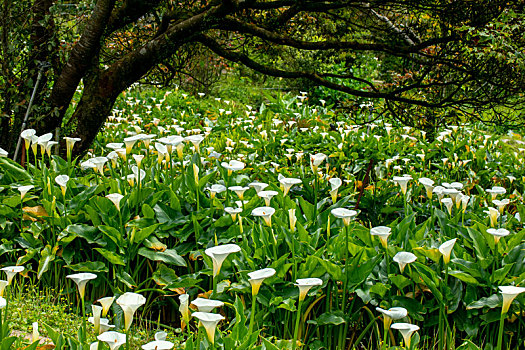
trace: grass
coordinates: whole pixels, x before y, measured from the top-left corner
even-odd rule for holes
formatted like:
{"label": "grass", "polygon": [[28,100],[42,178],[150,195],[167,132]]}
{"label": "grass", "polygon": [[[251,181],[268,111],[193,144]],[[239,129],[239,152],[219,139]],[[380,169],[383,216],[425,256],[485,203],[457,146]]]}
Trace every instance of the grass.
{"label": "grass", "polygon": [[[34,286],[24,290],[15,290],[10,301],[8,317],[12,334],[30,341],[33,328],[33,322],[39,322],[39,330],[41,338],[48,338],[44,323],[50,326],[53,330],[61,332],[65,338],[76,338],[82,323],[82,319],[75,303],[69,301],[67,297],[63,292],[52,289],[39,290]],[[155,322],[142,319],[137,322],[136,316],[132,327],[130,348],[137,349],[142,345],[154,340],[155,333],[161,330],[167,332],[167,340],[175,343],[175,348],[179,347],[182,342],[180,329],[158,327]],[[95,341],[93,326],[88,323],[88,337],[89,341]],[[91,305],[86,302],[86,316],[91,316]],[[50,344],[52,340],[48,339],[44,343]]]}

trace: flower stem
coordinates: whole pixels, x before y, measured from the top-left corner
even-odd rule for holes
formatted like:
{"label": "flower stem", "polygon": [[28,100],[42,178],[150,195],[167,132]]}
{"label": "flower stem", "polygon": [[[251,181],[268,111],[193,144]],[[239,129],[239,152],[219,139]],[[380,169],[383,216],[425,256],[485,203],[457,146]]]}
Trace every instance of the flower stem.
{"label": "flower stem", "polygon": [[502,348],[503,335],[504,325],[504,320],[507,314],[507,313],[502,312],[500,318],[498,336],[498,338],[496,350],[501,350]]}
{"label": "flower stem", "polygon": [[302,306],[303,300],[301,299],[299,299],[298,307],[297,310],[295,326],[294,331],[292,346],[292,350],[294,350],[296,349],[298,333],[300,320]]}
{"label": "flower stem", "polygon": [[257,295],[252,295],[252,308],[250,316],[250,320],[249,329],[248,335],[251,335],[253,331],[255,319],[256,305],[256,299]]}

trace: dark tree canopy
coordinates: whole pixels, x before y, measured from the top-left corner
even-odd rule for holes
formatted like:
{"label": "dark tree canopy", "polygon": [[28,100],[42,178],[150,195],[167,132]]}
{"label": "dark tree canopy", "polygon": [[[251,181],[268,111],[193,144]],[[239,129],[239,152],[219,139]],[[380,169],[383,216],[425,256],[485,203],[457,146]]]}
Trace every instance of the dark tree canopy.
{"label": "dark tree canopy", "polygon": [[[349,0],[226,0],[222,1],[124,0],[71,1],[35,0],[31,2],[2,0],[0,19],[1,63],[0,91],[1,95],[0,146],[10,150],[18,134],[33,86],[38,76],[40,62],[48,62],[52,67],[44,69],[30,124],[41,133],[61,128],[61,134],[80,137],[76,152],[85,151],[105,122],[119,93],[160,67],[174,72],[181,68],[174,63],[178,57],[197,57],[205,50],[269,76],[305,80],[362,99],[382,99],[388,112],[403,123],[429,129],[442,122],[441,118],[483,118],[495,122],[521,123],[523,116],[525,18],[522,1],[379,0],[366,2]],[[360,67],[373,63],[379,67],[373,77]],[[73,106],[72,99],[79,86],[83,87],[80,102]]]}

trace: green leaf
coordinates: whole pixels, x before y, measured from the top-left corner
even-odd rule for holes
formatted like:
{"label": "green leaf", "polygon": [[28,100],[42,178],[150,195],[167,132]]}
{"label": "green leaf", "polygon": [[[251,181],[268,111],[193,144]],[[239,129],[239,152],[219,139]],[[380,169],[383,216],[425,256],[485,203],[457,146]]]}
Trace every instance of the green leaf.
{"label": "green leaf", "polygon": [[474,277],[469,274],[465,272],[459,271],[451,271],[450,270],[449,275],[457,278],[462,281],[467,283],[470,284],[478,286],[479,284],[479,282]]}
{"label": "green leaf", "polygon": [[317,325],[321,326],[326,325],[339,325],[347,322],[343,318],[344,314],[340,311],[335,311],[337,312],[327,312],[322,314],[314,321]]}
{"label": "green leaf", "polygon": [[126,264],[122,257],[114,252],[101,248],[93,248],[112,264],[125,266]]}
{"label": "green leaf", "polygon": [[2,173],[4,174],[4,178],[9,180],[11,182],[7,182],[7,184],[14,183],[18,183],[32,179],[29,173],[22,167],[17,163],[8,158],[4,157],[0,157],[0,169],[3,169]]}
{"label": "green leaf", "polygon": [[121,233],[115,228],[110,226],[104,225],[97,226],[105,235],[107,237],[116,244],[119,248],[123,249],[126,248],[127,244],[125,244]]}
{"label": "green leaf", "polygon": [[41,252],[41,257],[39,263],[37,275],[37,278],[40,279],[43,274],[47,271],[48,271],[50,263],[55,260],[55,255],[58,248],[56,245],[53,249],[50,245],[47,245]]}
{"label": "green leaf", "polygon": [[86,261],[88,262],[84,262],[73,265],[71,265],[65,266],[68,268],[74,271],[79,272],[108,272],[108,269],[103,262],[97,261],[92,262],[90,261]]}
{"label": "green leaf", "polygon": [[136,287],[137,285],[135,281],[133,279],[127,272],[123,271],[117,271],[116,276],[118,280],[125,284],[128,288],[132,289]]}
{"label": "green leaf", "polygon": [[155,224],[141,230],[137,232],[133,235],[133,241],[130,243],[139,244],[146,239],[158,228],[159,224]]}
{"label": "green leaf", "polygon": [[496,308],[501,306],[501,300],[497,294],[495,294],[488,297],[485,297],[473,302],[466,307],[467,310],[474,309],[478,309],[486,307],[491,308]]}
{"label": "green leaf", "polygon": [[147,258],[151,260],[164,262],[168,264],[185,267],[187,262],[173,249],[167,249],[164,251],[157,251],[151,250],[143,247],[139,249],[138,254]]}
{"label": "green leaf", "polygon": [[304,199],[303,197],[299,197],[299,203],[304,214],[307,219],[307,221],[312,222],[313,222],[314,218],[314,205],[311,204],[305,200]]}

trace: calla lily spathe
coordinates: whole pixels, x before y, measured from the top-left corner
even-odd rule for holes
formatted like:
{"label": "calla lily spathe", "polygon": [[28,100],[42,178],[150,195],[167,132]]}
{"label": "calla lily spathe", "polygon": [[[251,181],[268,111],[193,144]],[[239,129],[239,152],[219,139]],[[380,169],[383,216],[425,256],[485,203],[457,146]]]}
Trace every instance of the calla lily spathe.
{"label": "calla lily spathe", "polygon": [[502,228],[496,229],[492,228],[488,228],[490,229],[487,229],[487,233],[491,234],[494,238],[495,244],[497,244],[501,238],[506,236],[510,234],[510,231],[506,229]]}
{"label": "calla lily spathe", "polygon": [[224,319],[222,315],[210,313],[202,312],[196,312],[192,315],[199,320],[206,331],[210,343],[214,344],[215,336],[215,332],[217,325],[220,321]]}
{"label": "calla lily spathe", "polygon": [[1,269],[0,270],[5,272],[7,276],[7,285],[11,285],[11,283],[15,275],[24,271],[25,270],[24,266],[9,266]]}
{"label": "calla lily spathe", "polygon": [[378,236],[383,247],[386,248],[387,246],[387,240],[391,233],[391,229],[390,227],[382,226],[378,226],[370,229],[370,234],[374,236]]}
{"label": "calla lily spathe", "polygon": [[77,285],[80,296],[83,301],[85,294],[85,288],[88,281],[92,280],[97,278],[97,275],[92,273],[79,273],[75,274],[72,274],[65,277],[73,280]]}
{"label": "calla lily spathe", "polygon": [[259,207],[252,210],[252,215],[258,217],[262,217],[264,220],[267,226],[271,227],[271,218],[274,213],[275,213],[275,209],[272,207]]}
{"label": "calla lily spathe", "polygon": [[410,263],[414,262],[418,259],[417,258],[413,253],[407,252],[398,252],[393,258],[393,260],[397,263],[398,263],[401,273],[403,273],[405,266]]}
{"label": "calla lily spathe", "polygon": [[321,279],[317,278],[306,278],[302,279],[297,279],[295,284],[293,284],[299,288],[299,300],[304,300],[308,292],[312,287],[316,286],[320,286],[324,283]]}
{"label": "calla lily spathe", "polygon": [[118,298],[116,302],[122,309],[124,313],[125,323],[125,328],[127,332],[130,327],[133,320],[134,313],[138,308],[146,303],[146,298],[140,294],[136,293],[127,292],[122,295]]}
{"label": "calla lily spathe", "polygon": [[213,277],[217,276],[219,273],[222,265],[224,261],[228,256],[230,254],[235,253],[240,251],[242,249],[238,245],[234,244],[227,244],[223,245],[212,247],[205,250],[205,254],[211,258],[213,262]]}
{"label": "calla lily spathe", "polygon": [[349,225],[351,220],[358,214],[357,211],[344,208],[335,208],[331,210],[331,214],[335,216],[336,218],[340,218],[342,219],[345,226]]}
{"label": "calla lily spathe", "polygon": [[502,314],[503,314],[507,313],[510,306],[513,300],[520,294],[524,292],[525,292],[525,288],[523,287],[509,286],[499,286],[500,293],[502,294],[503,298],[502,310]]}
{"label": "calla lily spathe", "polygon": [[391,325],[391,328],[396,329],[400,331],[403,337],[405,344],[405,348],[409,349],[410,348],[411,338],[414,332],[418,331],[420,329],[419,326],[408,323],[395,323]]}
{"label": "calla lily spathe", "polygon": [[390,326],[393,320],[397,320],[405,317],[409,314],[408,313],[406,309],[402,307],[393,307],[387,310],[383,309],[379,307],[375,307],[377,311],[382,313],[383,315],[383,320],[384,326],[387,330]]}
{"label": "calla lily spathe", "polygon": [[448,264],[450,260],[451,253],[455,244],[457,240],[456,238],[449,240],[440,245],[438,249],[441,254],[442,254],[443,258],[445,264]]}
{"label": "calla lily spathe", "polygon": [[113,331],[109,331],[101,334],[97,336],[98,340],[106,343],[110,348],[110,350],[116,350],[121,346],[126,343],[126,335],[118,332]]}
{"label": "calla lily spathe", "polygon": [[249,283],[251,284],[252,288],[252,295],[257,295],[259,291],[261,285],[264,280],[264,279],[269,278],[275,275],[276,271],[275,269],[271,268],[265,268],[263,269],[248,273],[249,279]]}
{"label": "calla lily spathe", "polygon": [[196,307],[197,307],[198,311],[203,312],[210,312],[215,308],[224,306],[224,302],[217,300],[208,299],[204,298],[197,298],[190,303]]}

